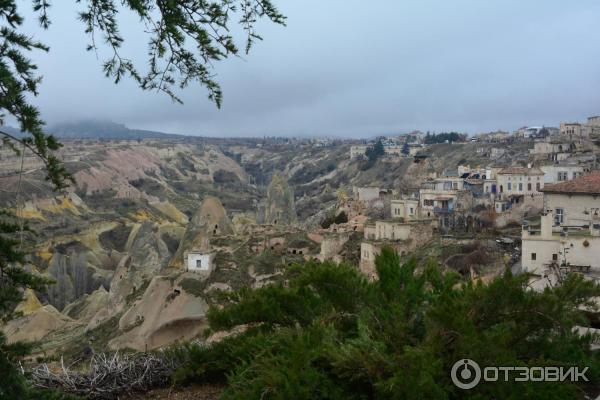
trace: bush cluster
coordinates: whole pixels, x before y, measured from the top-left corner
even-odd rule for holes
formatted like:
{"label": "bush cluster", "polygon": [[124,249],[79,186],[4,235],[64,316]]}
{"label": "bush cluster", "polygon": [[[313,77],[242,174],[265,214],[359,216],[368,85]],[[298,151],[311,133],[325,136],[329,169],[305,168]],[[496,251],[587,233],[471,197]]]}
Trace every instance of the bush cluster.
{"label": "bush cluster", "polygon": [[469,357],[483,366],[588,366],[587,376],[592,383],[600,377],[600,359],[589,349],[594,337],[577,335],[573,327],[588,323],[581,309],[592,306],[592,298],[600,293],[597,285],[576,275],[570,275],[561,286],[538,292],[527,289],[528,275],[513,276],[509,271],[486,284],[462,281],[455,272],[443,272],[433,263],[417,272],[415,259],[401,265],[397,254],[387,247],[376,259],[378,281],[368,281],[355,267],[344,264],[310,262],[302,266],[293,266],[286,271],[286,281],[256,289],[246,288],[228,295],[225,307],[210,309],[208,316],[212,331],[227,331],[237,328],[242,332],[210,345],[189,345],[176,350],[184,366],[177,371],[175,379],[180,382],[211,382],[226,383],[222,399],[412,399],[505,398],[546,399],[583,398],[586,387],[570,382],[510,382],[484,383],[469,391],[456,388],[451,382],[450,369],[457,360]]}

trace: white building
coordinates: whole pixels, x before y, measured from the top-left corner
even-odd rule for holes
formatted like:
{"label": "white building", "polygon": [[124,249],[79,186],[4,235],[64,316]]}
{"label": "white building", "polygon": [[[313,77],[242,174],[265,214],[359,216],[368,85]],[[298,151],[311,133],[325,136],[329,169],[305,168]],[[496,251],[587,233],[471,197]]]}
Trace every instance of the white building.
{"label": "white building", "polygon": [[193,272],[204,273],[210,273],[213,269],[214,253],[207,252],[203,251],[191,251],[186,253],[186,261],[187,271]]}
{"label": "white building", "polygon": [[503,197],[509,197],[531,195],[541,195],[541,190],[544,186],[544,172],[537,168],[513,167],[509,167],[503,169],[497,173],[497,179],[498,193]]}
{"label": "white building", "polygon": [[411,221],[421,219],[421,210],[418,199],[398,199],[396,200],[391,200],[390,204],[391,212],[391,217],[394,219],[399,219],[401,218],[405,221]]}
{"label": "white building", "polygon": [[539,224],[529,223],[523,226],[522,239],[522,262],[523,270],[542,276],[558,271],[569,272],[600,272],[600,170],[588,175],[569,181],[547,186],[543,189],[545,200],[545,212],[542,216]]}
{"label": "white building", "polygon": [[558,164],[542,166],[540,168],[544,173],[544,184],[552,184],[572,180],[581,176],[583,176],[586,171],[583,165],[577,164],[560,163]]}
{"label": "white building", "polygon": [[589,225],[591,215],[598,213],[600,209],[600,171],[594,171],[582,177],[577,178],[573,180],[546,186],[543,190],[545,197],[545,209],[553,211],[555,215],[557,226],[578,227]]}

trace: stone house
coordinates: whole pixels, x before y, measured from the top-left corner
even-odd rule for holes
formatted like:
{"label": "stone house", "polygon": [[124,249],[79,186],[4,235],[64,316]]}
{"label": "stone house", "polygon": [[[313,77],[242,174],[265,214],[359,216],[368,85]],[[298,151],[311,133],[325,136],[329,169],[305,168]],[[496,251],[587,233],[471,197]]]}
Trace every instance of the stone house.
{"label": "stone house", "polygon": [[543,190],[544,196],[545,209],[553,211],[555,218],[555,222],[557,226],[575,227],[587,226],[590,222],[590,216],[600,213],[600,171],[595,171],[581,177],[568,181],[546,186]]}
{"label": "stone house", "polygon": [[600,272],[600,219],[597,215],[590,215],[588,227],[575,230],[571,229],[565,229],[559,226],[555,226],[557,216],[552,210],[541,216],[539,224],[531,223],[523,226],[522,235],[522,267],[524,272],[528,272],[540,276],[547,276],[552,274],[573,272],[588,273],[596,273]]}
{"label": "stone house", "polygon": [[544,195],[545,211],[539,221],[529,221],[523,225],[522,240],[522,260],[523,270],[529,272],[540,275],[547,275],[552,273],[576,271],[596,273],[600,272],[600,171],[596,171],[588,175],[569,181],[547,186],[543,189]]}
{"label": "stone house", "polygon": [[575,149],[576,145],[561,138],[552,138],[554,139],[538,141],[534,144],[534,148],[530,150],[530,154],[537,160],[547,159],[553,161],[561,161],[569,157]]}
{"label": "stone house", "polygon": [[514,167],[514,166],[503,169],[497,173],[497,178],[498,192],[502,198],[522,197],[526,195],[535,196],[541,196],[541,190],[544,186],[544,172],[537,168]]}
{"label": "stone house", "polygon": [[587,130],[579,123],[573,122],[560,122],[560,134],[565,135],[569,137],[581,137],[587,134]]}
{"label": "stone house", "polygon": [[353,198],[356,202],[360,202],[364,207],[379,208],[384,208],[385,202],[390,200],[394,192],[392,189],[382,189],[378,187],[358,187],[354,186],[353,189]]}
{"label": "stone house", "polygon": [[405,221],[409,221],[418,220],[422,218],[421,211],[419,204],[419,199],[413,198],[408,199],[399,199],[391,200],[390,204],[391,212],[391,217],[394,219],[402,219]]}
{"label": "stone house", "polygon": [[360,270],[372,279],[376,279],[375,259],[385,245],[393,247],[401,257],[423,245],[432,239],[434,232],[434,225],[431,220],[424,220],[422,221],[415,221],[408,223],[402,223],[390,221],[378,221],[374,224],[365,227],[365,239],[361,244]]}
{"label": "stone house", "polygon": [[589,170],[582,165],[577,163],[571,163],[564,162],[556,164],[541,166],[540,168],[544,173],[544,184],[552,184],[572,180],[579,177],[585,175],[583,174]]}

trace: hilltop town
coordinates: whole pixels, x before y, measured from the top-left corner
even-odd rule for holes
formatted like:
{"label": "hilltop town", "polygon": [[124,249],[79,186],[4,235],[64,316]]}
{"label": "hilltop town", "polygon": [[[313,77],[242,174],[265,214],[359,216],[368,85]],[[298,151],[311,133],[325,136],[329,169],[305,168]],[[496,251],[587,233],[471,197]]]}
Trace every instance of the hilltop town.
{"label": "hilltop town", "polygon": [[[56,281],[45,294],[29,291],[18,309],[23,315],[3,327],[10,340],[42,340],[39,354],[69,354],[106,348],[150,349],[198,337],[206,327],[206,310],[219,302],[219,293],[277,282],[285,266],[314,260],[352,263],[370,279],[376,279],[374,260],[384,246],[392,246],[404,260],[415,257],[423,264],[432,259],[462,275],[465,280],[489,280],[507,270],[532,273],[532,287],[541,290],[575,272],[594,279],[600,276],[598,252],[600,245],[600,170],[600,117],[592,117],[585,123],[561,123],[560,128],[537,127],[472,136],[415,132],[367,140],[265,138],[261,139],[154,138],[134,140],[104,139],[67,139],[60,155],[74,175],[77,184],[57,196],[44,180],[39,161],[30,154],[20,158],[4,148],[0,162],[3,206],[10,208],[37,232],[25,233],[30,244],[27,268]],[[20,175],[22,190],[15,197]]]}

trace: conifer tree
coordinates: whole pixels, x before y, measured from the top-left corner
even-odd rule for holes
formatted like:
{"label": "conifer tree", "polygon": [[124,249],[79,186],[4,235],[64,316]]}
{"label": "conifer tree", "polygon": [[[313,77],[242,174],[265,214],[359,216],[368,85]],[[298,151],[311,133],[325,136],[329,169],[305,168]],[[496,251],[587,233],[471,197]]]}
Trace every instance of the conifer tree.
{"label": "conifer tree", "polygon": [[576,274],[569,275],[563,284],[540,293],[528,289],[528,275],[513,276],[509,271],[486,284],[464,281],[454,272],[443,272],[434,262],[418,266],[414,259],[403,264],[395,251],[385,247],[376,260],[378,279],[369,283],[356,267],[343,264],[310,262],[287,270],[285,283],[277,283],[257,289],[246,289],[229,295],[225,308],[212,308],[208,315],[211,329],[218,331],[244,327],[243,332],[210,346],[189,345],[180,352],[186,364],[176,373],[176,380],[205,382],[209,381],[227,383],[223,399],[267,398],[272,399],[306,398],[317,399],[482,399],[486,398],[543,399],[583,399],[587,389],[586,382],[484,382],[469,391],[457,388],[451,381],[450,371],[456,361],[469,357],[483,366],[504,366],[527,367],[541,366],[588,367],[587,378],[596,383],[600,375],[600,356],[590,348],[595,336],[578,334],[574,327],[590,325],[584,311],[594,307],[594,297],[600,294],[599,285]]}
{"label": "conifer tree", "polygon": [[[215,77],[213,66],[216,62],[241,53],[231,32],[232,25],[239,24],[245,32],[244,52],[249,52],[255,41],[261,39],[255,28],[258,19],[265,18],[277,24],[285,24],[285,18],[269,0],[220,0],[210,1],[184,0],[170,1],[154,0],[76,0],[84,7],[79,16],[84,32],[90,37],[89,51],[94,51],[101,43],[110,49],[112,55],[102,63],[103,73],[117,83],[126,77],[134,80],[142,90],[155,90],[165,93],[176,102],[181,102],[175,91],[195,82],[207,89],[209,99],[220,108],[223,96]],[[24,20],[21,11],[27,5],[32,6],[40,24],[45,30],[51,26],[51,0],[34,0],[28,1],[0,0],[0,134],[3,146],[10,148],[19,156],[25,151],[33,153],[45,164],[46,178],[58,192],[74,181],[72,176],[54,153],[61,147],[58,139],[44,131],[44,123],[39,111],[32,101],[38,93],[41,76],[29,56],[32,51],[49,51],[49,46],[21,32]],[[16,245],[14,234],[25,227],[15,219],[20,216],[0,211],[0,320],[12,318],[15,305],[22,299],[24,289],[42,290],[49,282],[25,271],[20,265],[24,260],[24,255]],[[0,398],[41,398],[47,394],[31,394],[14,363],[29,350],[24,344],[7,344],[4,336],[0,331]],[[122,46],[126,38],[120,32],[118,17],[122,12],[133,12],[147,29],[149,50],[146,62],[139,65],[122,54]],[[4,127],[7,116],[18,123],[18,134]]]}

